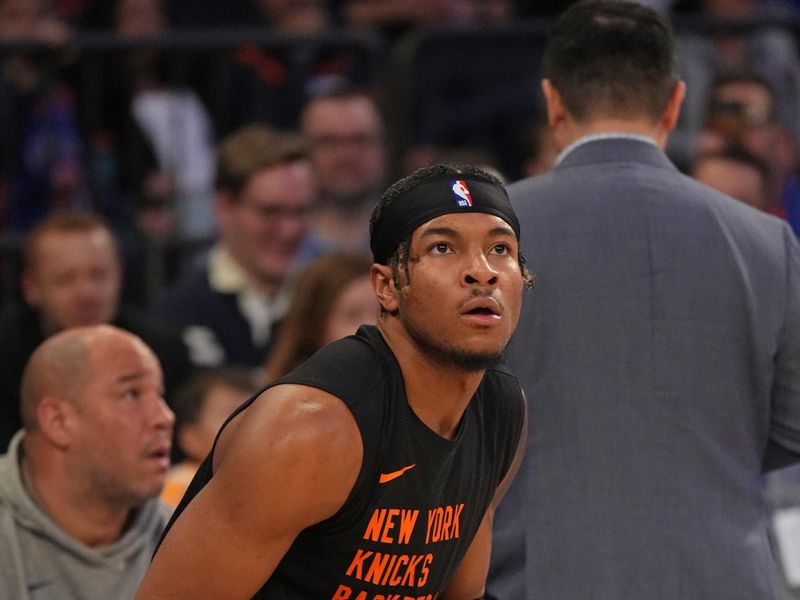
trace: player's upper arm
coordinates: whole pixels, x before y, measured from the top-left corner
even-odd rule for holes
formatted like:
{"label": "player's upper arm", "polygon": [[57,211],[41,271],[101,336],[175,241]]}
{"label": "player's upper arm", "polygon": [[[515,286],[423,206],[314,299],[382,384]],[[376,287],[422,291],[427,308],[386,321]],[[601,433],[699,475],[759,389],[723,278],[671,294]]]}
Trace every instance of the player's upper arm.
{"label": "player's upper arm", "polygon": [[215,449],[214,476],[188,505],[166,536],[137,594],[137,598],[251,598],[269,577],[300,531],[333,515],[345,502],[359,474],[363,452],[361,438],[353,416],[340,399],[314,388],[294,385],[272,387],[224,429]]}

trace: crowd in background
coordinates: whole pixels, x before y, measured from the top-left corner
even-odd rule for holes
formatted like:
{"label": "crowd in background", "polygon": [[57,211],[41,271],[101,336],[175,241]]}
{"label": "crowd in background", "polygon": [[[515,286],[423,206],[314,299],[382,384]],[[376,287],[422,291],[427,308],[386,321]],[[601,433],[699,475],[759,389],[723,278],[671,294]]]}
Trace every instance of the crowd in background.
{"label": "crowd in background", "polygon": [[[544,123],[536,72],[520,72],[512,94],[484,68],[488,55],[477,56],[482,31],[492,44],[528,22],[532,31],[571,2],[504,0],[240,0],[222,3],[211,0],[0,0],[0,273],[4,282],[0,304],[0,440],[2,451],[25,420],[18,407],[23,370],[32,353],[45,339],[74,325],[109,323],[139,335],[154,351],[164,369],[167,401],[176,415],[173,462],[179,463],[165,489],[165,500],[175,505],[227,413],[260,386],[279,378],[327,342],[354,332],[360,323],[373,322],[377,305],[369,285],[368,221],[377,197],[393,178],[439,160],[476,164],[510,181],[551,169],[557,154]],[[685,173],[763,211],[785,218],[800,236],[800,1],[744,0],[647,1],[679,18],[704,16],[718,27],[678,28],[680,70],[689,90],[681,119],[667,151]],[[425,69],[424,39],[433,32],[446,33],[452,60],[420,84],[396,65]],[[222,39],[232,31],[253,36],[199,51],[204,39]],[[168,44],[170,33],[195,35],[186,48]],[[505,68],[541,62],[535,54]],[[535,39],[509,52],[537,48]],[[726,28],[719,23],[731,19],[740,27]],[[448,85],[428,87],[431,78]]]}
{"label": "crowd in background", "polygon": [[[546,20],[570,3],[566,0],[534,3],[505,0],[444,0],[421,2],[239,0],[222,6],[215,2],[4,0],[0,5],[0,38],[3,64],[0,88],[2,147],[0,154],[0,228],[10,234],[24,234],[53,207],[83,207],[102,213],[123,238],[128,254],[137,254],[144,240],[207,240],[217,233],[212,207],[215,144],[231,132],[257,121],[281,129],[298,130],[303,106],[309,97],[343,84],[370,90],[388,118],[383,139],[394,176],[450,154],[494,164],[510,180],[518,179],[537,150],[535,133],[542,106],[536,83],[537,44],[546,34]],[[778,180],[794,169],[800,128],[800,62],[797,51],[799,7],[789,0],[699,0],[691,1],[648,0],[684,21],[693,16],[720,22],[762,23],[753,30],[679,26],[681,72],[688,89],[680,126],[671,139],[670,155],[686,171],[696,154],[716,144],[700,133],[713,122],[763,162]],[[727,103],[709,103],[716,78],[733,74],[761,76],[769,87],[770,105],[739,113]],[[776,142],[758,147],[745,140],[744,127],[778,126],[784,130]],[[509,31],[528,23],[541,25],[527,33],[529,40],[503,50]],[[519,61],[501,66],[490,57],[506,51]],[[449,32],[457,36],[425,44],[431,31]],[[184,264],[171,263],[158,284],[175,275]],[[392,67],[405,52],[410,75]],[[253,34],[249,42],[224,37],[223,33]],[[184,45],[168,45],[169,37],[183,35]],[[489,41],[465,34],[486,31]],[[513,81],[505,81],[510,69],[517,72]],[[258,43],[259,35],[270,37],[270,42]]]}

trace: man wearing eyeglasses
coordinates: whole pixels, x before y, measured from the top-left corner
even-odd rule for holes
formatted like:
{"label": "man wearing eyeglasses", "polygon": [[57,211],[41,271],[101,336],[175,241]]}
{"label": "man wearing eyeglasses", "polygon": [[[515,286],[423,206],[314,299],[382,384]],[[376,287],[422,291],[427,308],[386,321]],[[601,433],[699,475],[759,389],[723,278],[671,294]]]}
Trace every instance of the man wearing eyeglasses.
{"label": "man wearing eyeglasses", "polygon": [[268,351],[275,328],[288,307],[287,279],[298,261],[298,254],[308,229],[308,213],[317,196],[317,185],[302,139],[292,134],[277,132],[260,125],[253,125],[233,133],[221,143],[218,153],[216,190],[214,208],[220,237],[203,268],[191,274],[166,293],[161,303],[161,311],[171,319],[186,325],[184,336],[194,365],[206,367],[228,364],[261,366]]}
{"label": "man wearing eyeglasses", "polygon": [[351,88],[339,87],[313,97],[308,101],[301,114],[300,129],[309,144],[309,157],[320,186],[320,196],[312,214],[310,235],[305,249],[310,255],[333,250],[366,250],[368,246],[368,223],[371,212],[386,182],[387,150],[383,118],[375,101],[367,91]]}

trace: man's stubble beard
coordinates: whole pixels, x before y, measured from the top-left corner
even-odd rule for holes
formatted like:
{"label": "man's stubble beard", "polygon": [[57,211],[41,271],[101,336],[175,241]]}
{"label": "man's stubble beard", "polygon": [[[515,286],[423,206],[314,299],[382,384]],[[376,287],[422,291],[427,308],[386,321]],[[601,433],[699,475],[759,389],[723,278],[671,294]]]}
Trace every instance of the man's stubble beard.
{"label": "man's stubble beard", "polygon": [[477,352],[447,344],[445,340],[440,340],[435,338],[416,326],[413,322],[406,321],[405,327],[414,346],[433,364],[447,368],[455,369],[467,373],[476,373],[495,366],[503,359],[505,347],[495,351]]}

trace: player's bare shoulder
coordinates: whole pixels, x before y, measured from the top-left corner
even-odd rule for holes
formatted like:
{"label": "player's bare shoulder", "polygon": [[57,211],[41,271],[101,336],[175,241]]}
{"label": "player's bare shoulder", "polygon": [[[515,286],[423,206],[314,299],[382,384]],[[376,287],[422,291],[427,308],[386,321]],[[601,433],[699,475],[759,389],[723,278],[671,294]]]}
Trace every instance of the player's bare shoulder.
{"label": "player's bare shoulder", "polygon": [[[363,454],[362,438],[352,413],[340,398],[315,387],[293,384],[284,384],[269,388],[262,392],[244,412],[233,419],[220,434],[215,451],[214,462],[215,477],[233,476],[237,479],[258,480],[265,486],[280,485],[300,498],[307,497],[306,493],[319,498],[319,503],[312,512],[322,519],[335,513],[347,498],[360,472]],[[327,490],[325,494],[314,494],[311,488]]]}

